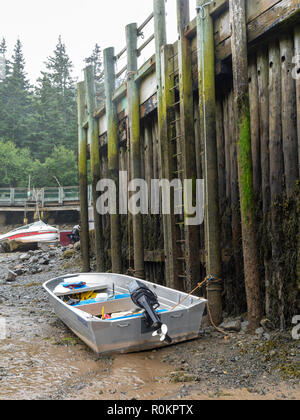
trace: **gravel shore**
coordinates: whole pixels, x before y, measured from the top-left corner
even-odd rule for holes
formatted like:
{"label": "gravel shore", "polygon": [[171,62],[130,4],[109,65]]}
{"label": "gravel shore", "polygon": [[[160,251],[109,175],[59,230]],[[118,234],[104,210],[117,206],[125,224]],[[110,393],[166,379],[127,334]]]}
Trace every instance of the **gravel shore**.
{"label": "gravel shore", "polygon": [[[220,334],[211,327],[204,328],[198,340],[144,353],[103,357],[96,356],[76,337],[71,333],[55,315],[49,306],[46,294],[42,288],[44,282],[65,273],[80,272],[80,257],[78,252],[72,250],[66,255],[64,247],[45,251],[32,251],[28,253],[0,254],[0,321],[6,325],[6,336],[0,340],[0,399],[96,399],[100,400],[161,399],[300,399],[300,341],[292,339],[291,331],[281,332],[262,328],[253,338],[247,334],[247,323],[243,317],[226,320],[236,326],[237,331]],[[17,275],[8,277],[9,270]]]}

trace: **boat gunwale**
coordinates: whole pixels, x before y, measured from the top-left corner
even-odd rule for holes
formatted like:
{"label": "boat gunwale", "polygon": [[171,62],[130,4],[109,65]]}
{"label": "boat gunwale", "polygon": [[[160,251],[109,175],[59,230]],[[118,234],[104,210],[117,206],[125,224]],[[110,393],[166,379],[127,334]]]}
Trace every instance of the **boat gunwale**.
{"label": "boat gunwale", "polygon": [[[102,276],[107,275],[115,277],[120,277],[133,280],[138,280],[142,282],[147,285],[156,286],[163,289],[167,291],[168,290],[182,294],[182,298],[187,297],[197,299],[197,302],[189,306],[185,307],[179,306],[173,310],[171,309],[162,314],[177,314],[189,310],[189,309],[204,303],[207,303],[207,300],[194,295],[190,295],[187,293],[183,292],[160,285],[148,282],[147,281],[120,274],[106,273],[75,273],[70,275],[54,278],[49,280],[42,285],[45,291],[58,303],[64,307],[69,311],[74,313],[78,317],[82,318],[85,322],[102,324],[106,326],[110,324],[113,325],[120,322],[120,319],[111,319],[103,320],[93,315],[87,313],[81,310],[76,307],[73,307],[64,302],[49,289],[48,284],[58,280],[67,280],[65,279],[81,276],[94,276],[98,275]],[[133,319],[141,319],[137,317]],[[122,321],[127,319],[125,317]]]}

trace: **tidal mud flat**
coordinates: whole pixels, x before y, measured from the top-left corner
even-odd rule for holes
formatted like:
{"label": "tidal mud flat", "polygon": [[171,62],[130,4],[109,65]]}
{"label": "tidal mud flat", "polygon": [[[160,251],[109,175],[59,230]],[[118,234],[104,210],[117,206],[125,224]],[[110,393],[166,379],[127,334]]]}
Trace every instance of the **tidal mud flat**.
{"label": "tidal mud flat", "polygon": [[[5,335],[0,341],[0,399],[7,400],[79,400],[147,400],[264,399],[300,399],[300,342],[292,339],[291,332],[261,331],[253,338],[246,334],[244,318],[230,319],[233,331],[224,336],[210,327],[205,327],[197,340],[153,351],[126,355],[98,356],[68,330],[52,311],[42,285],[46,281],[62,274],[80,272],[80,258],[78,252],[61,248],[48,251],[32,251],[28,253],[0,254],[0,319],[6,327]],[[14,279],[8,277],[8,269],[18,273]]]}

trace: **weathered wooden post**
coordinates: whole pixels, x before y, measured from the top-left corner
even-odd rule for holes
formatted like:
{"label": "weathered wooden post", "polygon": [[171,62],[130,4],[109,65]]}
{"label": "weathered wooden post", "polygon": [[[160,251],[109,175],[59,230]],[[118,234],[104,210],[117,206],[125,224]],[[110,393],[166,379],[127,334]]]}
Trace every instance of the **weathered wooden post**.
{"label": "weathered wooden post", "polygon": [[[169,75],[173,73],[174,67],[174,50],[172,45],[166,45],[166,21],[165,0],[154,0],[155,45],[156,49],[156,69],[157,87],[158,109],[158,127],[159,149],[159,155],[161,162],[162,174],[162,178],[172,181],[176,168],[174,156],[174,143],[171,142],[171,123],[170,119],[175,120],[175,112],[172,118],[169,117],[172,113],[171,106],[175,103],[174,76]],[[163,215],[164,243],[165,255],[165,265],[166,283],[168,287],[172,287],[178,289],[182,289],[182,282],[178,278],[179,271],[178,256],[179,258],[178,245],[176,242],[176,228],[174,214],[174,201],[171,196],[171,213],[168,215]]]}
{"label": "weathered wooden post", "polygon": [[81,245],[82,267],[83,272],[90,272],[89,240],[89,227],[88,204],[88,192],[87,169],[87,131],[83,126],[85,119],[85,89],[84,82],[80,82],[77,86],[78,123],[78,153],[79,181],[80,209],[80,220],[81,226],[80,239]]}
{"label": "weathered wooden post", "polygon": [[259,101],[259,113],[261,160],[261,177],[262,191],[263,213],[263,228],[264,254],[265,280],[265,310],[267,317],[271,317],[271,292],[272,276],[271,267],[272,263],[271,258],[271,252],[268,250],[271,249],[270,236],[270,218],[269,214],[270,208],[270,163],[269,140],[269,67],[268,54],[265,48],[261,47],[259,50],[257,56],[258,91]]}
{"label": "weathered wooden post", "polygon": [[[174,49],[172,45],[165,45],[161,51],[162,79],[162,100],[158,123],[159,123],[160,149],[163,163],[162,170],[162,177],[172,182],[177,167],[175,158],[176,152],[175,142],[171,141],[174,131],[174,120],[176,120],[176,114],[172,108],[175,101],[174,82],[174,75],[170,76],[173,72],[174,66],[172,57],[174,57]],[[166,261],[166,282],[168,286],[179,290],[183,290],[184,282],[180,275],[182,274],[185,280],[185,273],[181,273],[180,267],[182,264],[179,259],[182,255],[182,245],[176,230],[179,229],[176,225],[174,202],[174,196],[171,192],[170,203],[170,214],[163,215],[164,231],[164,241]]]}
{"label": "weathered wooden post", "polygon": [[251,129],[251,147],[252,151],[253,173],[253,185],[254,191],[256,198],[258,198],[261,190],[261,173],[260,150],[260,135],[259,112],[259,104],[258,87],[257,60],[256,55],[252,55],[249,61],[249,97],[250,107]]}
{"label": "weathered wooden post", "polygon": [[295,29],[294,36],[295,51],[296,63],[295,67],[293,70],[293,77],[297,78],[296,79],[296,93],[297,113],[297,121],[298,143],[298,152],[299,174],[299,179],[300,177],[300,24],[298,24]]}
{"label": "weathered wooden post", "polygon": [[[130,138],[130,154],[131,176],[132,180],[141,178],[141,155],[140,151],[141,147],[140,138],[140,103],[139,86],[135,80],[135,76],[138,68],[137,53],[137,40],[138,36],[137,29],[137,24],[133,24],[127,25],[126,30],[127,52],[127,69],[128,75],[127,86],[128,114]],[[142,214],[136,214],[132,216],[133,228],[134,263],[135,276],[139,278],[145,278],[144,259],[143,221]]]}
{"label": "weathered wooden post", "polygon": [[[116,186],[117,197],[119,197],[119,132],[117,110],[115,105],[112,99],[115,88],[115,69],[114,48],[108,48],[104,50],[104,62],[105,84],[106,106],[107,131],[108,153],[108,176],[110,180],[113,180]],[[111,230],[111,250],[112,272],[115,273],[122,273],[122,265],[121,232],[119,209],[119,200],[116,200],[116,214],[110,214]]]}
{"label": "weathered wooden post", "polygon": [[271,208],[272,236],[272,282],[270,290],[270,311],[275,319],[279,317],[281,326],[284,324],[284,317],[282,313],[280,315],[280,306],[279,302],[283,302],[281,297],[279,297],[283,289],[282,272],[280,261],[282,250],[282,215],[279,204],[282,200],[283,192],[283,186],[284,164],[282,142],[282,94],[280,50],[277,40],[273,40],[269,46],[269,141],[270,163],[270,186]]}
{"label": "weathered wooden post", "polygon": [[264,214],[268,213],[270,205],[270,170],[269,147],[269,93],[268,89],[269,81],[269,70],[268,53],[263,49],[259,49],[257,56],[258,91],[259,101],[259,115],[260,147],[261,151],[260,155],[261,159],[261,178],[262,188],[263,210]]}
{"label": "weathered wooden post", "polygon": [[[299,174],[299,180],[300,178],[300,24],[298,24],[295,29],[294,36],[295,51],[296,63],[295,67],[293,70],[293,75],[296,79],[296,93],[297,115],[297,123],[298,145],[298,152]],[[300,229],[298,235],[298,248],[297,269],[298,287],[300,290]]]}
{"label": "weathered wooden post", "polygon": [[202,143],[204,146],[204,159],[205,165],[204,169],[205,189],[205,219],[206,253],[206,266],[207,274],[214,276],[216,280],[208,285],[207,291],[209,304],[214,322],[218,324],[222,323],[222,276],[221,253],[220,228],[218,181],[217,145],[216,140],[216,109],[215,86],[215,69],[214,36],[213,20],[204,5],[207,0],[198,0],[197,5],[198,12],[197,17],[197,38],[198,60],[199,84],[199,96],[200,116]]}
{"label": "weathered wooden post", "polygon": [[[179,84],[180,98],[180,120],[182,148],[183,168],[183,180],[193,180],[194,185],[193,198],[193,203],[196,203],[196,189],[197,169],[195,151],[194,109],[193,98],[192,73],[192,57],[189,39],[185,35],[185,28],[190,19],[189,10],[189,0],[177,0],[177,17],[179,38],[178,43]],[[199,280],[200,264],[200,243],[199,226],[188,226],[187,221],[187,214],[185,213],[184,229],[185,239],[186,281],[186,287],[191,290]]]}
{"label": "weathered wooden post", "polygon": [[104,244],[101,218],[97,211],[96,205],[99,194],[97,191],[97,185],[100,179],[100,155],[99,132],[99,128],[96,120],[94,116],[94,113],[96,109],[96,99],[94,75],[94,71],[93,66],[89,66],[84,69],[85,79],[85,85],[88,116],[88,135],[90,147],[91,172],[92,178],[92,190],[93,200],[95,232],[95,242],[96,264],[96,268],[98,272],[104,272],[104,255],[103,244]]}
{"label": "weathered wooden post", "polygon": [[280,39],[281,69],[282,93],[282,135],[284,159],[285,177],[286,191],[288,196],[290,196],[295,192],[296,182],[299,178],[298,147],[297,141],[296,110],[296,91],[295,81],[292,75],[292,62],[294,54],[294,45],[293,38],[288,35],[282,35]]}
{"label": "weathered wooden post", "polygon": [[255,205],[253,185],[250,118],[248,80],[247,34],[246,29],[246,21],[245,0],[229,0],[230,16],[232,28],[231,42],[232,48],[233,75],[234,89],[235,110],[237,121],[237,135],[238,167],[238,173],[240,193],[244,264],[245,282],[247,298],[249,326],[250,332],[253,334],[260,324],[261,316],[261,305],[259,281],[259,266],[255,219]]}

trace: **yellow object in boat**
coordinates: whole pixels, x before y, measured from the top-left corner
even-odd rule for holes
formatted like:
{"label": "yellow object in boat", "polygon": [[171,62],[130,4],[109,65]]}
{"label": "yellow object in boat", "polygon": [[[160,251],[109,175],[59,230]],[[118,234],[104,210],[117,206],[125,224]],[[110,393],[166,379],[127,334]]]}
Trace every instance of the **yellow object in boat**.
{"label": "yellow object in boat", "polygon": [[93,291],[89,291],[91,292],[80,293],[82,294],[78,294],[74,297],[82,302],[82,301],[86,301],[91,299],[95,299],[97,296],[99,294]]}

